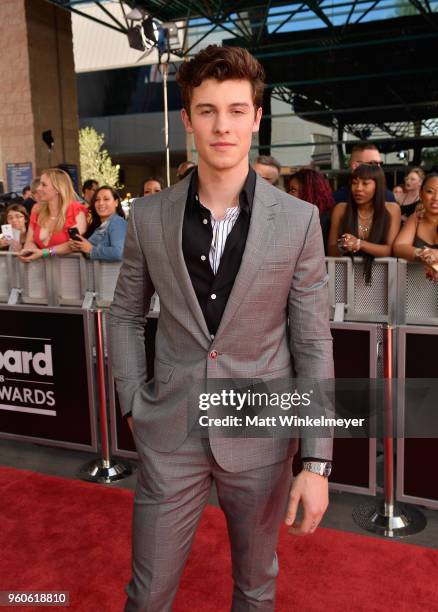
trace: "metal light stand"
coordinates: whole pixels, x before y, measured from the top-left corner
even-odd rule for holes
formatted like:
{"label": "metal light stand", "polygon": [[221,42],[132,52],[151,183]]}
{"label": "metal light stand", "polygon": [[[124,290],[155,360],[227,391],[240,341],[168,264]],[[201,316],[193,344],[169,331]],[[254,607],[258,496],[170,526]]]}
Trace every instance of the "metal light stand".
{"label": "metal light stand", "polygon": [[425,516],[416,508],[407,504],[395,503],[394,468],[394,449],[393,428],[394,422],[392,389],[393,367],[393,327],[389,325],[384,325],[384,377],[389,382],[385,385],[384,446],[384,497],[361,505],[353,510],[352,517],[359,526],[367,531],[389,538],[400,538],[415,534],[423,530],[427,523]]}
{"label": "metal light stand", "polygon": [[164,101],[164,125],[165,141],[166,163],[166,173],[167,187],[170,187],[170,160],[169,137],[169,124],[168,101],[168,69],[169,65],[168,61],[162,64],[163,89]]}
{"label": "metal light stand", "polygon": [[84,480],[101,483],[110,483],[124,478],[132,474],[133,470],[130,464],[114,460],[110,458],[108,425],[107,404],[105,381],[105,362],[103,336],[103,331],[102,310],[98,308],[95,312],[96,346],[96,362],[98,374],[98,386],[99,408],[101,443],[101,457],[86,464],[80,470],[79,477]]}

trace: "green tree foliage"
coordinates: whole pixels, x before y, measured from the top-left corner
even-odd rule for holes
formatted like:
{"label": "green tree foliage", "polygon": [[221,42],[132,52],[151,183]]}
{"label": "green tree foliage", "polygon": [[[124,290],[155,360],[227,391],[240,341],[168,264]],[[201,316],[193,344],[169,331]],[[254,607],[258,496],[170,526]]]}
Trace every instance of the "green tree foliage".
{"label": "green tree foliage", "polygon": [[106,185],[120,189],[124,186],[119,184],[119,174],[120,168],[119,164],[113,165],[111,158],[107,150],[102,148],[104,143],[104,134],[98,134],[93,127],[87,127],[80,129],[79,134],[81,177],[83,182],[89,179],[94,179],[98,181],[99,185]]}

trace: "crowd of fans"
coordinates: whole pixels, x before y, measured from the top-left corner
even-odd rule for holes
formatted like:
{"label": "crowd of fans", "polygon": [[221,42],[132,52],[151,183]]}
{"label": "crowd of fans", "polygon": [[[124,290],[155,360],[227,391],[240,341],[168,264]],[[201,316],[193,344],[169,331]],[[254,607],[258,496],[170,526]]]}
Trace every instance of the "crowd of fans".
{"label": "crowd of fans", "polygon": [[97,181],[85,181],[83,188],[83,198],[81,202],[74,190],[72,181],[67,172],[58,168],[50,168],[43,171],[38,179],[34,180],[27,190],[23,190],[23,195],[30,195],[20,203],[9,204],[2,216],[2,234],[0,240],[0,248],[14,252],[22,262],[28,263],[39,259],[65,255],[78,252],[91,259],[121,262],[127,226],[119,195],[114,189],[108,186],[99,187]]}
{"label": "crowd of fans", "polygon": [[[373,143],[359,143],[353,147],[350,159],[350,174],[348,184],[333,192],[327,178],[323,173],[311,168],[303,168],[290,175],[287,181],[287,190],[291,195],[314,204],[319,210],[321,226],[326,254],[330,256],[361,256],[364,262],[364,275],[366,283],[371,282],[373,259],[377,257],[396,256],[410,261],[419,260],[424,266],[427,278],[438,282],[438,173],[426,175],[423,169],[416,167],[407,172],[403,185],[396,185],[392,193],[387,186],[380,153]],[[278,184],[280,172],[278,163],[273,157],[261,156],[254,161],[253,167],[260,175],[274,185]]]}
{"label": "crowd of fans", "polygon": [[[375,257],[396,256],[412,261],[417,260],[423,264],[428,278],[438,282],[438,174],[426,175],[421,167],[411,168],[406,174],[403,185],[396,185],[392,191],[388,190],[379,151],[373,143],[359,143],[353,147],[350,159],[350,174],[348,184],[333,192],[330,183],[323,173],[313,168],[303,167],[287,177],[285,186],[290,195],[314,204],[318,208],[326,253],[330,256],[359,256],[363,258],[365,281],[371,282],[372,264]],[[23,189],[22,197],[12,193],[1,219],[0,249],[12,251],[24,262],[79,252],[88,258],[109,261],[121,261],[127,225],[120,195],[110,186],[99,186],[95,179],[85,180],[82,189],[82,199],[75,193],[70,176],[61,168],[48,168]],[[261,155],[252,162],[253,168],[263,179],[280,188],[281,166],[272,156]],[[159,176],[148,176],[143,182],[138,196],[150,196],[164,190],[164,182]],[[182,180],[196,168],[192,161],[185,161],[177,168],[177,180]]]}

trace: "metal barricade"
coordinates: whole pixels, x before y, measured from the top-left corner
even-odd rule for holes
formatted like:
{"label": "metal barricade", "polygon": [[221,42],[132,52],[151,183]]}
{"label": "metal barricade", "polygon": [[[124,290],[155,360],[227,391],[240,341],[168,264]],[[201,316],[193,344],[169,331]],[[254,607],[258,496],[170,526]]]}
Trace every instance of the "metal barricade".
{"label": "metal barricade", "polygon": [[0,252],[0,303],[8,303],[10,300],[12,295],[16,294],[19,290],[18,265],[17,259],[14,253],[8,252]]}
{"label": "metal barricade", "polygon": [[52,271],[51,262],[46,262],[41,259],[30,263],[18,262],[19,276],[19,281],[21,292],[20,301],[25,304],[55,306],[55,301],[53,292]]}
{"label": "metal barricade", "polygon": [[34,305],[61,306],[82,306],[88,292],[94,292],[93,284],[92,271],[86,259],[80,254],[73,254],[45,260],[41,259],[30,263],[24,263],[14,258],[15,264],[11,269],[14,276],[14,286],[19,294],[14,299],[10,294],[9,303],[20,303]]}
{"label": "metal barricade", "polygon": [[105,308],[109,307],[113,299],[115,289],[121,265],[121,262],[113,262],[93,261],[94,288],[96,305],[100,308]]}
{"label": "metal barricade", "polygon": [[390,258],[378,258],[373,261],[372,276],[370,284],[366,284],[363,273],[363,258],[335,257],[337,258],[326,258],[326,262],[329,280],[330,319],[336,322],[350,321],[361,322],[381,322],[394,323],[397,315],[397,260]]}
{"label": "metal barricade", "polygon": [[94,291],[93,280],[90,270],[89,262],[80,254],[74,254],[55,258],[48,263],[52,268],[51,281],[54,287],[51,292],[58,306],[81,306],[85,299],[87,293]]}
{"label": "metal barricade", "polygon": [[398,265],[398,293],[397,297],[399,308],[397,320],[398,325],[438,325],[438,285],[427,280],[423,266],[418,263],[411,263],[403,260],[399,260]]}

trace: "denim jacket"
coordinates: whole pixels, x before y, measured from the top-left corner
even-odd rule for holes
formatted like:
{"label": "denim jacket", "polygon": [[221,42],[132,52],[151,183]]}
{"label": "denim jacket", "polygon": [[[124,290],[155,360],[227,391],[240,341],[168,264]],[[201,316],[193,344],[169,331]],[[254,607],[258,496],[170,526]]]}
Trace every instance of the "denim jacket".
{"label": "denim jacket", "polygon": [[121,261],[123,252],[125,238],[127,230],[127,222],[116,213],[109,219],[107,223],[97,228],[89,238],[89,242],[94,246],[89,255],[90,259],[109,261]]}

